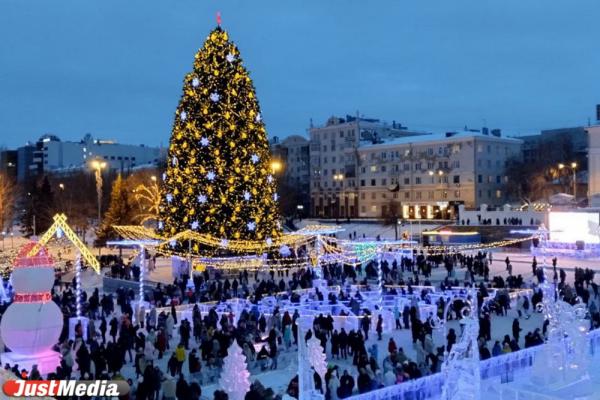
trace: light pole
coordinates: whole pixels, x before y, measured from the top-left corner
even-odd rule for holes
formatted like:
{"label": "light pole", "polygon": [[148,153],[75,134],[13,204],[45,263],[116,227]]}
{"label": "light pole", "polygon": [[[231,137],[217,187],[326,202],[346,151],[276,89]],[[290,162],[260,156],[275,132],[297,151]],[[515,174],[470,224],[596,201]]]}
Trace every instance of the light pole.
{"label": "light pole", "polygon": [[[439,177],[439,185],[441,189],[441,196],[443,200],[444,198],[444,194],[443,196],[444,191],[442,182],[442,178],[444,174],[444,171],[440,169],[436,172],[431,170],[428,171],[428,175],[432,177],[432,184],[436,183],[435,182],[434,174],[435,175],[437,174]],[[441,213],[441,208],[440,211],[440,216],[442,216]]]}
{"label": "light pole", "polygon": [[[339,182],[341,187],[341,199],[339,195],[338,196],[338,209],[337,216],[339,217],[341,213],[342,202],[344,198],[344,188],[343,184],[344,176],[341,172],[340,174],[334,174],[333,177],[334,181]],[[344,208],[345,206],[345,201],[344,203]]]}
{"label": "light pole", "polygon": [[98,227],[101,223],[101,215],[102,193],[102,186],[103,182],[102,175],[102,171],[107,165],[105,161],[99,160],[93,160],[91,163],[91,167],[94,171],[95,175],[98,207]]}
{"label": "light pole", "polygon": [[559,163],[558,165],[558,169],[561,170],[566,169],[570,169],[572,172],[573,190],[573,194],[575,201],[576,199],[576,169],[578,165],[576,162],[572,162],[569,167],[563,163]]}

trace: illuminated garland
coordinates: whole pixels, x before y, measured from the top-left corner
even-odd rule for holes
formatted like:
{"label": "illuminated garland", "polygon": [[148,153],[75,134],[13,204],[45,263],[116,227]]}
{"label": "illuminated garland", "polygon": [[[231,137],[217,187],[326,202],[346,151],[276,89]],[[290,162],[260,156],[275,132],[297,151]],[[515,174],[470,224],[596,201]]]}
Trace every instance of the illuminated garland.
{"label": "illuminated garland", "polygon": [[37,293],[15,294],[14,297],[14,303],[46,303],[52,300],[51,292],[41,292]]}

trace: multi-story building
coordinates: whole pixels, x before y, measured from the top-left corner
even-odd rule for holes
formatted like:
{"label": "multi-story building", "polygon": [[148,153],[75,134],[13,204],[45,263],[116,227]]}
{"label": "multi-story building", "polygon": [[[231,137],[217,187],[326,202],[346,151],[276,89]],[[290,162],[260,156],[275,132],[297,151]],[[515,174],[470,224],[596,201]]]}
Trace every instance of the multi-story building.
{"label": "multi-story building", "polygon": [[58,171],[66,169],[78,169],[86,166],[88,162],[94,159],[101,159],[106,162],[107,168],[120,171],[128,171],[135,167],[148,164],[156,165],[160,158],[160,149],[143,145],[124,145],[108,140],[94,139],[90,134],[86,134],[80,142],[62,141],[57,137],[52,135],[45,135],[37,142],[37,150],[34,154],[34,162],[42,162],[44,171]]}
{"label": "multi-story building", "polygon": [[34,144],[29,143],[16,150],[16,173],[18,181],[24,181],[31,177],[46,173],[67,173],[87,168],[92,160],[101,160],[105,162],[105,169],[125,172],[146,166],[155,166],[165,157],[160,148],[141,145],[129,145],[119,144],[113,141],[95,139],[87,133],[80,142],[62,141],[55,135],[44,135]]}
{"label": "multi-story building", "polygon": [[273,156],[273,160],[279,162],[283,169],[279,172],[288,186],[293,187],[297,190],[297,202],[296,206],[301,206],[298,210],[301,215],[309,210],[310,164],[309,142],[305,137],[298,135],[291,135],[280,141],[276,135],[271,141],[271,149]]}
{"label": "multi-story building", "polygon": [[587,128],[589,144],[588,153],[588,199],[589,205],[593,207],[600,207],[600,113],[598,116],[598,125],[594,125]]}
{"label": "multi-story building", "polygon": [[317,217],[410,218],[422,219],[453,218],[456,207],[460,204],[472,209],[482,204],[493,206],[503,205],[507,200],[504,188],[507,179],[504,174],[507,160],[520,156],[522,140],[502,137],[500,131],[487,129],[437,134],[409,130],[394,123],[388,124],[372,119],[348,117],[344,119],[331,117],[325,126],[310,129],[311,182],[310,186],[312,214]]}
{"label": "multi-story building", "polygon": [[557,163],[562,162],[570,162],[577,159],[581,165],[585,158],[588,142],[586,130],[583,126],[578,127],[562,128],[542,130],[539,134],[523,136],[518,137],[523,141],[522,151],[523,155],[523,160],[528,163],[535,163],[550,160]]}
{"label": "multi-story building", "polygon": [[358,148],[358,191],[359,217],[385,218],[391,216],[400,218],[425,219],[454,218],[457,206],[463,203],[468,209],[484,204],[491,206],[501,206],[507,201],[503,188],[507,179],[503,173],[508,159],[519,156],[522,141],[518,139],[500,137],[499,130],[490,135],[484,129],[484,133],[473,131],[417,136],[388,140],[383,143],[365,144]]}
{"label": "multi-story building", "polygon": [[326,217],[359,217],[357,180],[358,150],[361,143],[380,143],[387,139],[426,134],[422,132],[411,131],[394,122],[389,124],[374,119],[346,116],[346,118],[330,117],[324,126],[317,127],[311,126],[309,130],[310,136],[310,166],[311,170],[310,181],[311,211],[312,215]]}

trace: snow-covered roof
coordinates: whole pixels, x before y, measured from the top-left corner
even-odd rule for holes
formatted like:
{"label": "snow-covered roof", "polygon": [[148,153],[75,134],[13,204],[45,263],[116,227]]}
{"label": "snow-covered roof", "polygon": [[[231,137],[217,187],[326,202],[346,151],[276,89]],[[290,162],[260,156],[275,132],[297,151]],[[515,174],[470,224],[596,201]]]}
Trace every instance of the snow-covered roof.
{"label": "snow-covered roof", "polygon": [[420,144],[430,142],[432,142],[462,140],[469,138],[485,138],[498,141],[502,141],[514,143],[522,143],[522,140],[516,138],[500,137],[479,132],[473,131],[463,131],[459,132],[453,132],[451,136],[447,136],[445,133],[441,134],[435,133],[423,135],[408,136],[386,140],[382,143],[378,143],[374,144],[369,142],[365,142],[361,143],[360,147],[382,147],[396,145],[418,143]]}

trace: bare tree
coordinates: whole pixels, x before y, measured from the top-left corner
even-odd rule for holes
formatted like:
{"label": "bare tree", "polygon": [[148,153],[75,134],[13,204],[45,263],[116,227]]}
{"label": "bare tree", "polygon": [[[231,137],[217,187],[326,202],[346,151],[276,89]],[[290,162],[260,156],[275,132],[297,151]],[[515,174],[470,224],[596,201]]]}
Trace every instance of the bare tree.
{"label": "bare tree", "polygon": [[14,214],[16,197],[15,190],[15,186],[12,179],[3,172],[0,172],[0,230],[4,232],[6,227],[12,225],[12,221]]}

